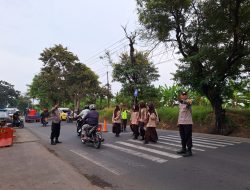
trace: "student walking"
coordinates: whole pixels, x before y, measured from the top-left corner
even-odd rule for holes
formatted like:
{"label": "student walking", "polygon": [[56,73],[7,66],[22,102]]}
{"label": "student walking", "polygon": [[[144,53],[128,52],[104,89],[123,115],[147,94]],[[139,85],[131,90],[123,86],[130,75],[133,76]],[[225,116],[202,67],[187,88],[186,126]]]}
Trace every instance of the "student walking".
{"label": "student walking", "polygon": [[146,104],[144,102],[140,102],[139,107],[139,127],[141,138],[142,136],[141,140],[144,140],[145,138],[145,130],[144,128],[147,121],[147,111]]}
{"label": "student walking", "polygon": [[158,121],[158,116],[155,109],[153,104],[151,104],[153,103],[149,104],[148,108],[147,119],[148,121],[146,125],[145,139],[144,144],[148,144],[150,140],[151,141],[156,143],[158,139],[158,134],[157,136],[156,128]]}
{"label": "student walking", "polygon": [[131,113],[130,123],[131,129],[132,130],[134,135],[134,139],[138,139],[139,133],[139,124],[138,126],[139,122],[139,107],[137,104],[133,106],[133,109]]}
{"label": "student walking", "polygon": [[121,113],[120,109],[118,105],[116,105],[115,110],[113,112],[112,120],[113,124],[113,128],[112,130],[116,137],[119,137],[119,135],[121,131]]}

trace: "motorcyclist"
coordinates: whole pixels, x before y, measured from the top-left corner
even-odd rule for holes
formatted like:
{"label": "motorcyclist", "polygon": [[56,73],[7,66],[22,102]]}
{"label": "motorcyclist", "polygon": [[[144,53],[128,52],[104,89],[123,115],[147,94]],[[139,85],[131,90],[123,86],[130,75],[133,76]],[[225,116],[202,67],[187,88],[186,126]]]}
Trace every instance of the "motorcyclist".
{"label": "motorcyclist", "polygon": [[20,126],[20,120],[19,115],[20,117],[20,111],[16,111],[13,115],[13,118],[12,125],[18,127]]}
{"label": "motorcyclist", "polygon": [[42,113],[41,114],[41,122],[43,127],[46,127],[47,123],[48,125],[48,120],[49,114],[48,109],[44,109]]}
{"label": "motorcyclist", "polygon": [[80,114],[75,117],[78,118],[77,125],[77,130],[78,132],[80,128],[81,130],[82,125],[86,123],[85,122],[83,119],[87,114],[90,110],[89,107],[89,105],[85,105],[84,109],[80,112]]}
{"label": "motorcyclist", "polygon": [[84,118],[90,110],[89,107],[89,105],[85,105],[84,109],[81,111],[79,115],[76,116],[79,117]]}
{"label": "motorcyclist", "polygon": [[83,125],[82,136],[85,136],[82,138],[87,138],[87,131],[88,131],[93,127],[97,126],[98,124],[99,117],[99,113],[96,111],[96,107],[95,104],[91,104],[89,107],[90,111],[87,114],[83,119],[83,120],[87,124]]}

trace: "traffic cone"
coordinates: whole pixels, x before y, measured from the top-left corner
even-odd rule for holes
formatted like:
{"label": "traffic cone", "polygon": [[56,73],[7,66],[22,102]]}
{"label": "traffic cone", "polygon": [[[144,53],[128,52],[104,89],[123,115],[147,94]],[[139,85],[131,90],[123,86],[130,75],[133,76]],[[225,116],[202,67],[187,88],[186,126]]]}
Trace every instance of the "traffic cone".
{"label": "traffic cone", "polygon": [[107,127],[107,123],[106,118],[104,118],[104,122],[102,130],[102,132],[108,132]]}

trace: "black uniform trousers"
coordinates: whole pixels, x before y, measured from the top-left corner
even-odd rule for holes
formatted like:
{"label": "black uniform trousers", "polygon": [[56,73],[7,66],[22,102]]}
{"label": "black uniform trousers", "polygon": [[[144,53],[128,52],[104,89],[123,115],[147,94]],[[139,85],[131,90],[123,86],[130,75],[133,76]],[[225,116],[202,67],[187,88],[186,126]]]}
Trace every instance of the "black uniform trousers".
{"label": "black uniform trousers", "polygon": [[121,130],[122,131],[126,131],[127,121],[127,119],[123,119],[120,121],[122,121],[121,125],[122,123]]}
{"label": "black uniform trousers", "polygon": [[139,124],[140,134],[142,138],[143,141],[145,137],[145,128],[144,130],[145,123],[144,122],[140,122],[139,120]]}
{"label": "black uniform trousers", "polygon": [[182,147],[183,151],[184,149],[185,151],[187,146],[188,150],[191,150],[192,146],[192,124],[180,124],[179,126],[179,130],[181,139]]}
{"label": "black uniform trousers", "polygon": [[51,130],[51,137],[50,137],[52,141],[54,138],[58,140],[58,139],[60,135],[60,131],[61,125],[60,127],[60,122],[58,123],[53,123],[52,121]]}

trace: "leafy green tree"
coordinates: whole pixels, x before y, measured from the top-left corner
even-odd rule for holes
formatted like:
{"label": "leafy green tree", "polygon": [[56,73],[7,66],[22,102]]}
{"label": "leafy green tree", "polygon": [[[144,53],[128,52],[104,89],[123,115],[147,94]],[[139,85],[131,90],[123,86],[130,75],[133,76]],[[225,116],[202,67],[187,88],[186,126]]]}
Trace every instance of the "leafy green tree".
{"label": "leafy green tree", "polygon": [[51,106],[53,102],[54,101],[52,100],[56,98],[53,98],[54,93],[50,86],[47,82],[48,82],[46,78],[46,73],[40,72],[39,74],[35,75],[32,81],[32,84],[30,85],[28,85],[28,95],[32,98],[37,98],[41,101],[40,102],[41,107],[49,107],[50,104]]}
{"label": "leafy green tree", "polygon": [[[91,98],[92,103],[95,102],[100,86],[99,88],[98,76],[89,68],[85,65],[81,63],[77,63],[70,68],[69,67],[69,71],[65,77],[66,86],[67,92],[70,97],[70,100],[74,100],[75,109],[77,110],[79,109],[81,100],[87,97],[91,97]],[[96,98],[92,99],[94,96]]]}
{"label": "leafy green tree", "polygon": [[[122,90],[121,90],[125,96],[129,96],[133,99],[135,89],[139,89],[139,95],[140,99],[144,99],[147,97],[155,97],[154,88],[151,84],[152,82],[157,80],[159,76],[158,71],[154,64],[147,59],[147,53],[140,52],[136,52],[135,55],[135,64],[131,63],[131,59],[129,55],[127,53],[123,53],[120,57],[120,62],[118,63],[113,64],[113,81],[121,82],[122,86]],[[154,91],[153,93],[152,95],[152,91]]]}
{"label": "leafy green tree", "polygon": [[225,103],[225,107],[240,108],[248,108],[250,104],[250,79],[246,80],[240,81],[229,81],[231,85],[230,84],[230,89],[227,90],[233,91],[231,92],[232,96],[226,98]]}
{"label": "leafy green tree", "polygon": [[169,86],[169,88],[166,84],[165,86],[160,86],[159,89],[161,96],[161,100],[160,100],[164,107],[165,106],[174,106],[175,104],[178,100],[179,93],[181,89],[182,88],[177,85]]}
{"label": "leafy green tree", "polygon": [[208,98],[214,110],[216,118],[216,125],[218,132],[222,132],[222,125],[224,117],[222,106],[224,96],[229,95],[227,89],[230,85],[229,81],[241,77],[245,72],[249,78],[250,26],[250,0],[207,0],[203,1],[191,0],[137,0],[138,9],[140,22],[145,28],[150,37],[165,43],[171,42],[173,45],[178,47],[180,53],[183,57],[174,78],[182,85],[189,86]]}
{"label": "leafy green tree", "polygon": [[85,65],[79,62],[78,57],[68,50],[61,45],[56,45],[53,47],[48,49],[46,48],[41,54],[40,60],[44,63],[40,73],[34,77],[32,83],[29,87],[29,95],[33,98],[39,98],[42,107],[47,107],[55,102],[59,101],[61,105],[69,104],[74,102],[74,109],[77,110],[79,109],[81,101],[89,97],[93,104],[100,91],[98,76],[89,68]]}
{"label": "leafy green tree", "polygon": [[79,61],[78,57],[59,44],[60,45],[55,45],[54,47],[47,49],[47,48],[41,53],[41,57],[39,58],[43,63],[43,67],[41,70],[41,75],[42,77],[46,82],[47,87],[46,92],[48,92],[48,88],[50,90],[48,95],[50,100],[54,102],[58,101],[62,102],[67,100],[68,96],[67,91],[67,85],[66,77],[70,72],[71,68],[78,63],[79,63]]}
{"label": "leafy green tree", "polygon": [[30,97],[26,96],[22,96],[22,95],[18,97],[17,102],[17,107],[20,111],[24,113],[29,106],[29,105],[33,104],[32,103],[30,99]]}
{"label": "leafy green tree", "polygon": [[17,102],[16,100],[20,95],[20,91],[18,91],[14,89],[14,85],[12,85],[9,83],[5,81],[2,81],[1,79],[0,84],[0,108],[3,108],[7,106],[11,107],[15,107],[17,106]]}

